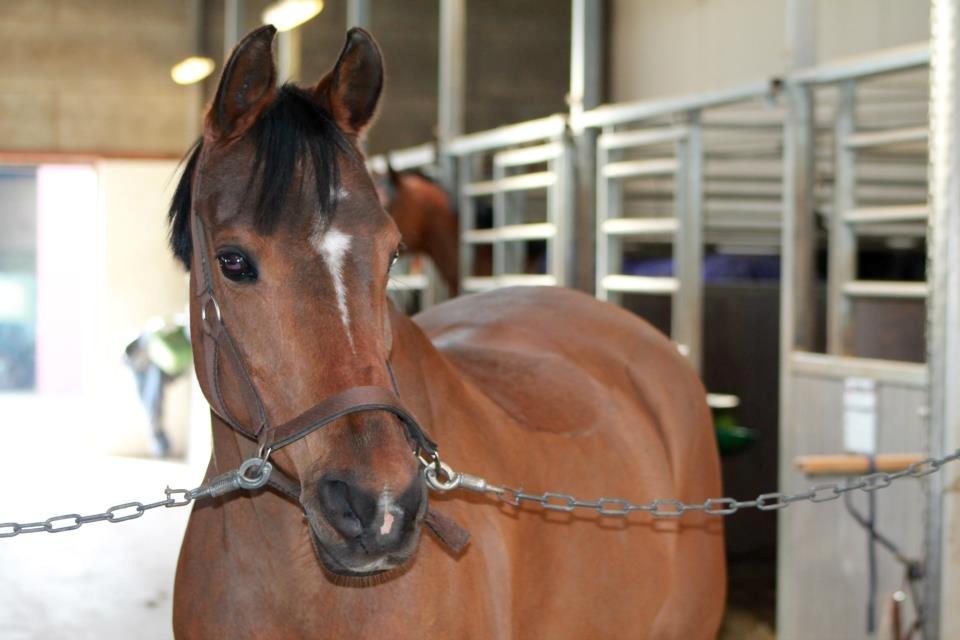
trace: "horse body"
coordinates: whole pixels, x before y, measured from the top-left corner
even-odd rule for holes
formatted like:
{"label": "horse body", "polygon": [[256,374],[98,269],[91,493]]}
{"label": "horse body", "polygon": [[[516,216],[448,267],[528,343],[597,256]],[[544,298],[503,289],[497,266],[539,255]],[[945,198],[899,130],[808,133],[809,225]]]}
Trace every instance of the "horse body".
{"label": "horse body", "polygon": [[[416,557],[400,575],[389,580],[343,580],[326,573],[315,559],[303,517],[287,500],[267,491],[251,498],[239,497],[196,508],[186,537],[176,591],[177,637],[419,637],[432,631],[457,637],[513,638],[575,638],[602,637],[705,638],[716,632],[723,606],[725,581],[720,523],[716,520],[657,521],[636,515],[627,520],[517,508],[461,493],[433,498],[435,506],[470,531],[473,541],[458,559],[431,537],[424,537]],[[533,491],[571,491],[584,498],[613,496],[647,500],[661,496],[696,502],[719,494],[718,465],[702,391],[692,371],[662,334],[631,314],[567,290],[523,288],[467,297],[433,308],[412,321],[395,315],[394,365],[402,397],[440,444],[443,457],[455,468]],[[249,447],[222,423],[216,430],[214,472],[236,467]],[[218,548],[215,568],[209,565],[211,545]]]}
{"label": "horse body", "polygon": [[174,631],[179,638],[419,638],[431,633],[470,638],[709,638],[718,629],[724,598],[722,524],[700,512],[678,519],[655,519],[643,511],[624,518],[511,506],[465,491],[430,496],[431,507],[469,530],[473,540],[459,555],[422,533],[428,498],[419,459],[436,455],[421,426],[439,443],[439,453],[453,468],[533,492],[573,492],[580,498],[622,497],[645,502],[658,498],[698,502],[720,495],[717,454],[701,384],[672,344],[638,317],[585,295],[562,289],[507,289],[453,300],[408,319],[390,306],[386,292],[390,262],[397,254],[401,233],[381,206],[359,150],[358,138],[373,117],[382,84],[382,62],[375,41],[360,29],[351,30],[336,66],[313,88],[276,87],[271,45],[275,29],[264,26],[243,39],[227,63],[200,143],[190,156],[171,208],[172,247],[191,272],[191,332],[199,383],[212,408],[214,451],[207,477],[235,469],[259,450],[297,490],[265,489],[206,500],[192,511],[178,566],[174,598]]}

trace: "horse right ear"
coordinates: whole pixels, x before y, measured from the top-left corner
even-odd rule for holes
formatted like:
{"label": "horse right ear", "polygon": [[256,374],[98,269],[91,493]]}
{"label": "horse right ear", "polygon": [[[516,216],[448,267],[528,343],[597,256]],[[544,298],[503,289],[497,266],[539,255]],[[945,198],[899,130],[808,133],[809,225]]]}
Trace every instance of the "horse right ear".
{"label": "horse right ear", "polygon": [[266,25],[251,32],[237,44],[224,68],[215,97],[206,118],[206,128],[216,138],[234,138],[242,136],[255,122],[264,109],[271,103],[276,91],[276,74],[272,51],[272,43],[277,29],[272,25]]}
{"label": "horse right ear", "polygon": [[367,129],[373,120],[383,87],[384,73],[382,57],[378,45],[371,35],[363,29],[355,27],[348,31],[345,44],[333,69],[320,80],[313,91],[322,106],[328,110],[342,130],[349,134],[360,135]]}

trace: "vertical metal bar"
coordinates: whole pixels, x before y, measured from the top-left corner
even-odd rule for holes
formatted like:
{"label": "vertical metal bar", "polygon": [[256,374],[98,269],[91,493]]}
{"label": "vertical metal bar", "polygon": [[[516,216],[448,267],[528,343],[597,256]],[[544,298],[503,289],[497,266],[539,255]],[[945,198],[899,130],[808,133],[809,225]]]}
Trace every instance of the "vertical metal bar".
{"label": "vertical metal bar", "polygon": [[[960,230],[960,88],[960,50],[957,45],[960,32],[960,0],[934,0],[931,7],[930,133],[929,142],[930,213],[927,239],[928,263],[927,351],[930,380],[930,454],[938,456],[960,447],[960,340]],[[930,480],[925,566],[927,571],[925,590],[926,615],[924,638],[960,638],[960,612],[955,604],[960,600],[960,493],[960,475],[955,466],[946,466]]]}
{"label": "vertical metal bar", "polygon": [[295,81],[299,79],[301,67],[301,33],[299,27],[278,33],[278,79],[280,83]]}
{"label": "vertical metal bar", "polygon": [[791,70],[813,67],[816,63],[815,0],[786,0],[786,69]]}
{"label": "vertical metal bar", "polygon": [[[781,246],[780,339],[779,480],[778,486],[786,488],[793,477],[792,459],[796,451],[795,425],[790,422],[793,381],[792,376],[792,355],[798,349],[809,349],[812,343],[813,321],[813,301],[815,232],[814,191],[814,120],[813,95],[809,88],[788,82],[785,88],[787,110],[784,128],[783,187],[783,213]],[[798,595],[793,590],[791,548],[783,541],[788,538],[789,515],[782,512],[778,514],[779,537],[778,548],[777,637],[794,637],[798,631],[791,627]]]}
{"label": "vertical metal bar", "polygon": [[370,8],[371,10],[370,0],[348,0],[346,9],[346,26],[348,30],[353,27],[370,28]]}
{"label": "vertical metal bar", "polygon": [[242,35],[242,28],[245,4],[244,0],[224,0],[224,20],[223,39],[224,63],[229,58],[233,48],[239,40]]}
{"label": "vertical metal bar", "polygon": [[576,131],[579,116],[585,110],[599,105],[602,98],[603,86],[602,80],[603,48],[603,12],[604,4],[599,0],[572,0],[571,13],[571,41],[570,82],[568,98],[571,120]]}
{"label": "vertical metal bar", "polygon": [[[498,277],[509,272],[515,272],[513,263],[508,265],[506,241],[498,238],[493,245],[493,276]],[[493,216],[493,229],[502,229],[507,223],[507,194],[499,189],[492,195]],[[506,171],[503,165],[494,162],[493,173],[493,180],[498,183],[506,176]]]}
{"label": "vertical metal bar", "polygon": [[[620,181],[604,177],[604,169],[607,164],[615,160],[619,152],[614,150],[602,149],[597,144],[596,181],[597,201],[595,214],[596,260],[596,294],[599,299],[608,301],[619,305],[623,298],[619,292],[609,291],[603,286],[603,278],[607,275],[620,272],[622,263],[622,247],[618,238],[606,234],[603,230],[604,220],[622,217],[622,190]],[[604,133],[614,132],[614,127],[610,126],[604,129]]]}
{"label": "vertical metal bar", "polygon": [[856,277],[856,241],[854,230],[844,220],[844,213],[855,206],[855,153],[845,145],[846,139],[855,131],[855,81],[849,79],[838,86],[834,118],[834,194],[828,246],[828,285],[827,352],[836,355],[852,355],[852,322],[851,301],[844,293],[844,286]]}
{"label": "vertical metal bar", "polygon": [[[185,148],[190,146],[201,134],[204,108],[203,83],[197,82],[187,87],[189,98],[187,107]],[[190,50],[192,55],[207,55],[206,46],[205,9],[203,0],[189,0],[188,4],[191,17]]]}
{"label": "vertical metal bar", "polygon": [[596,190],[602,183],[593,180],[596,161],[596,130],[580,127],[580,117],[585,110],[598,106],[603,98],[604,2],[600,0],[571,0],[571,40],[570,83],[568,97],[571,129],[576,160],[568,162],[571,183],[569,189],[570,198],[567,202],[570,233],[565,238],[565,260],[572,275],[567,284],[586,291],[590,290],[594,283],[595,253],[599,246],[591,242],[595,235],[595,216],[592,210],[597,198]]}
{"label": "vertical metal bar", "polygon": [[472,181],[472,156],[468,154],[459,158],[457,174],[457,192],[459,196],[459,229],[461,236],[459,240],[460,248],[459,255],[460,269],[459,269],[461,289],[463,292],[463,284],[465,279],[473,275],[475,258],[473,245],[464,242],[463,236],[465,232],[476,228],[476,212],[474,199],[465,193],[465,186]]}
{"label": "vertical metal bar", "polygon": [[554,225],[556,230],[555,236],[547,241],[547,272],[554,277],[559,286],[571,286],[573,282],[573,270],[570,237],[573,223],[574,195],[575,187],[573,177],[572,159],[574,151],[571,141],[562,138],[558,141],[564,146],[561,155],[548,163],[549,168],[557,177],[556,182],[547,189],[547,220]]}
{"label": "vertical metal bar", "polygon": [[[579,152],[576,141],[563,137],[561,141],[563,145],[563,153],[559,160],[560,166],[559,183],[557,187],[560,198],[557,214],[557,250],[555,256],[559,286],[573,287],[592,292],[593,272],[593,250],[584,255],[574,244],[575,238],[582,237],[574,232],[582,226],[578,223],[585,222],[585,228],[582,242],[592,246],[593,230],[593,207],[595,185],[592,180],[593,172],[593,162],[582,169],[591,188],[584,193],[579,187],[576,157]],[[590,146],[589,154],[592,160],[595,147],[596,132],[591,132],[584,142]],[[576,262],[579,257],[588,261],[581,271]],[[580,212],[575,220],[576,212]],[[585,204],[586,208],[580,208]]]}
{"label": "vertical metal bar", "polygon": [[[464,167],[463,160],[457,165],[456,161],[446,153],[445,149],[450,140],[464,132],[464,127],[466,31],[466,7],[465,0],[439,0],[439,27],[437,129],[438,152],[437,159],[441,182],[449,189],[458,182],[454,175],[456,166]],[[470,273],[461,270],[462,274]]]}
{"label": "vertical metal bar", "polygon": [[465,0],[440,0],[439,11],[439,61],[438,112],[438,137],[442,145],[464,132],[465,72],[466,24],[466,7]]}
{"label": "vertical metal bar", "polygon": [[687,357],[696,369],[700,371],[702,354],[703,238],[703,156],[702,131],[699,112],[694,111],[689,114],[688,133],[684,141],[677,143],[678,174],[675,178],[677,229],[673,247],[674,274],[679,284],[673,299],[671,314],[671,331],[673,339],[685,347]]}

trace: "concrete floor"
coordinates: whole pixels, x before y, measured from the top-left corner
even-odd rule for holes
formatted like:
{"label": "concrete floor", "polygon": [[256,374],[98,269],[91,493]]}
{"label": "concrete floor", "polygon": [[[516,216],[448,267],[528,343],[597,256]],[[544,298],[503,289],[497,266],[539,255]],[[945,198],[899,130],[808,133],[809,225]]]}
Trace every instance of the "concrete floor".
{"label": "concrete floor", "polygon": [[[179,546],[189,513],[189,507],[151,510],[138,519],[120,523],[97,522],[86,525],[77,530],[55,534],[43,532],[0,540],[0,636],[6,640],[48,639],[147,640],[171,638],[171,594]],[[202,472],[183,464],[145,460],[112,458],[90,454],[72,455],[69,446],[41,458],[38,453],[51,447],[20,449],[21,455],[5,454],[0,470],[0,522],[41,520],[64,513],[96,514],[115,504],[134,500],[146,503],[163,499],[164,486],[194,487]]]}

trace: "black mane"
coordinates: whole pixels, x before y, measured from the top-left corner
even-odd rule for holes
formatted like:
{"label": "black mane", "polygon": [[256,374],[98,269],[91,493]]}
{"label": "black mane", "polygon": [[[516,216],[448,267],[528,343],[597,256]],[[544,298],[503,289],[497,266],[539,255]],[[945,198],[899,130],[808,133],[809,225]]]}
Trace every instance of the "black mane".
{"label": "black mane", "polygon": [[[252,168],[255,179],[250,182],[244,200],[255,202],[254,223],[258,233],[269,234],[283,215],[284,204],[296,176],[305,174],[295,170],[300,157],[309,158],[313,172],[314,184],[322,212],[332,213],[340,183],[337,156],[338,152],[350,152],[352,148],[329,114],[304,91],[294,85],[286,84],[279,88],[276,98],[244,137],[253,142],[256,152]],[[198,140],[185,157],[184,171],[172,198],[168,214],[170,229],[170,245],[174,254],[189,271],[192,246],[190,227],[193,181],[202,147],[202,140]],[[303,188],[302,181],[298,186],[302,196]]]}

